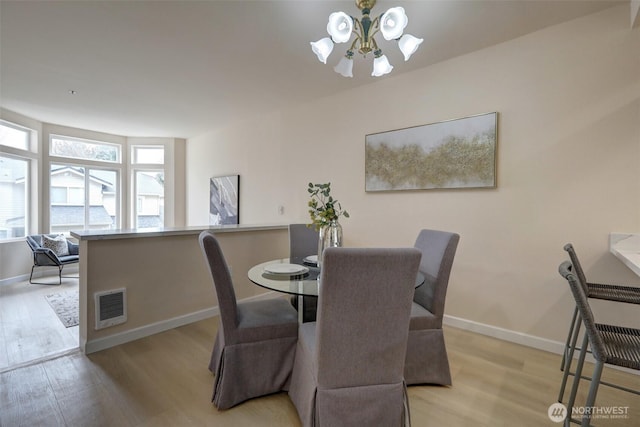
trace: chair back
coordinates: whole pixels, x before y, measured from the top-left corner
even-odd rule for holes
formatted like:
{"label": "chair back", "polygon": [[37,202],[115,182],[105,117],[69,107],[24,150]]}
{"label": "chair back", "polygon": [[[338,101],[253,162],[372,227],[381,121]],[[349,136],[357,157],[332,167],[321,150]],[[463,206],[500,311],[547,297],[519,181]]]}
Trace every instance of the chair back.
{"label": "chair back", "polygon": [[320,282],[316,331],[317,382],[319,388],[336,388],[378,384],[388,384],[402,382],[412,300],[420,257],[419,251],[413,248],[344,248],[333,247],[325,249]]}
{"label": "chair back", "polygon": [[205,230],[199,234],[199,243],[206,261],[207,261],[212,278],[219,306],[221,322],[221,326],[226,344],[234,344],[233,337],[238,326],[237,303],[231,275],[229,269],[218,241],[212,232]]}
{"label": "chair back", "polygon": [[300,263],[306,256],[318,254],[318,245],[319,233],[313,226],[308,228],[306,224],[289,224],[289,250],[291,262],[296,263]]}
{"label": "chair back", "polygon": [[425,276],[425,283],[415,290],[414,301],[427,309],[436,317],[442,319],[450,274],[460,236],[455,233],[437,230],[423,229],[419,234],[414,245],[422,254],[419,271]]}
{"label": "chair back", "polygon": [[592,311],[589,304],[587,295],[585,291],[586,284],[582,283],[578,275],[574,273],[572,263],[566,261],[560,264],[559,269],[559,274],[568,281],[579,313],[584,325],[590,343],[593,356],[597,361],[605,361],[607,354],[604,343],[597,329]]}
{"label": "chair back", "polygon": [[42,235],[27,235],[26,237],[26,241],[27,243],[30,247],[32,251],[34,251],[42,247]]}
{"label": "chair back", "polygon": [[578,277],[578,282],[582,284],[585,293],[589,298],[589,290],[587,284],[587,280],[578,258],[574,248],[571,243],[567,243],[564,247],[564,250],[569,254],[574,274]]}

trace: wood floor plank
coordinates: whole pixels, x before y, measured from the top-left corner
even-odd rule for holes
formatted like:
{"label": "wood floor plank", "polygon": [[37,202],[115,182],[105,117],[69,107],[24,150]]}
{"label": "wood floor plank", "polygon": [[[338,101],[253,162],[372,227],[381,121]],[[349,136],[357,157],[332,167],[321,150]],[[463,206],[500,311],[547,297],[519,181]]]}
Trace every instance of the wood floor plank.
{"label": "wood floor plank", "polygon": [[45,296],[54,293],[73,291],[78,288],[78,280],[73,278],[64,278],[62,285],[41,285],[31,284],[26,281],[0,286],[0,341],[0,371],[12,366],[19,365],[49,355],[55,354],[78,347],[79,342],[78,338],[79,326],[66,328],[46,301]]}
{"label": "wood floor plank", "polygon": [[42,365],[39,364],[7,372],[0,375],[0,426],[61,426],[65,425],[63,416]]}

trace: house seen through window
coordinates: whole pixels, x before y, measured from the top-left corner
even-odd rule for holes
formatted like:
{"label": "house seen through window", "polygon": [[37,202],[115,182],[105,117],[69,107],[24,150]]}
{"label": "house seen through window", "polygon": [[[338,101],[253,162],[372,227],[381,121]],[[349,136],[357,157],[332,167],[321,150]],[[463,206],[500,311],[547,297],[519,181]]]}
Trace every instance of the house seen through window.
{"label": "house seen through window", "polygon": [[165,176],[163,167],[165,150],[163,146],[149,145],[134,145],[131,149],[131,161],[134,172],[134,226],[137,228],[154,228],[164,226],[164,192]]}
{"label": "house seen through window", "polygon": [[50,167],[50,233],[67,233],[71,231],[87,229],[99,230],[114,229],[120,227],[120,201],[121,149],[120,145],[58,136],[50,136],[50,154],[52,158],[66,160],[62,162],[51,162]]}

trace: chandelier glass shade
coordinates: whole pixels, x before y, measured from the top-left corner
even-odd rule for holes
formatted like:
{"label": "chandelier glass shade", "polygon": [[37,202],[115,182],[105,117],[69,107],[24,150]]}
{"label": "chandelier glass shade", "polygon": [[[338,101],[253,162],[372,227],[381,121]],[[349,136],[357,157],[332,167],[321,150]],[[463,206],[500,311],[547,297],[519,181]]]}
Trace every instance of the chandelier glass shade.
{"label": "chandelier glass shade", "polygon": [[372,52],[374,57],[372,76],[381,76],[389,73],[393,68],[375,40],[375,36],[380,32],[385,40],[398,40],[398,46],[407,61],[424,40],[408,34],[403,34],[408,22],[408,18],[403,7],[394,7],[371,20],[370,15],[370,10],[375,4],[377,0],[356,0],[356,5],[362,12],[362,19],[357,19],[344,12],[335,12],[330,15],[327,27],[327,32],[330,36],[310,43],[313,51],[321,62],[325,64],[336,43],[346,43],[355,35],[354,39],[344,55],[334,69],[338,73],[346,77],[353,77],[353,58],[356,51],[364,56]]}

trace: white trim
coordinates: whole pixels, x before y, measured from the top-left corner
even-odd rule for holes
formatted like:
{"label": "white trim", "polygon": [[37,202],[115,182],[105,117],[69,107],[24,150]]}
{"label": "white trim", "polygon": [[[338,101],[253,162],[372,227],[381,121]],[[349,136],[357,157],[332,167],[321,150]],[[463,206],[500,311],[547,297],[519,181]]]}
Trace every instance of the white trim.
{"label": "white trim", "polygon": [[[551,340],[523,333],[502,328],[465,319],[453,316],[443,315],[443,324],[450,326],[513,343],[540,350],[562,355],[564,351],[565,343]],[[606,365],[608,367],[636,375],[640,375],[640,371],[625,368],[612,365]],[[594,360],[591,354],[587,354],[586,361],[594,364]],[[575,352],[574,358],[578,358],[580,352]],[[567,333],[569,326],[567,325]]]}
{"label": "white trim", "polygon": [[[33,279],[40,279],[46,277],[50,277],[53,281],[58,279],[58,266],[38,266],[33,274]],[[0,286],[9,285],[20,282],[28,282],[30,274],[22,274],[22,275],[10,277],[4,279],[0,279]],[[79,274],[79,266],[76,264],[66,264],[62,271],[62,279],[64,283],[65,278],[79,278],[74,276],[67,276],[70,274]],[[58,285],[57,281],[50,284],[52,285]]]}
{"label": "white trim", "polygon": [[[92,353],[132,341],[162,332],[219,315],[219,309],[216,305],[215,307],[210,308],[150,324],[112,335],[106,337],[90,340],[85,343],[80,345],[81,350],[86,354]],[[272,298],[273,291],[253,297],[243,299],[240,301],[248,301]]]}
{"label": "white trim", "polygon": [[11,277],[3,279],[0,279],[0,286],[10,285],[16,283],[26,281],[28,281],[29,277],[29,274],[23,274],[23,275]]}
{"label": "white trim", "polygon": [[562,354],[564,350],[564,343],[543,338],[494,326],[473,321],[453,316],[444,315],[443,322],[446,325],[473,332],[510,342],[557,354]]}

